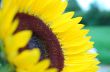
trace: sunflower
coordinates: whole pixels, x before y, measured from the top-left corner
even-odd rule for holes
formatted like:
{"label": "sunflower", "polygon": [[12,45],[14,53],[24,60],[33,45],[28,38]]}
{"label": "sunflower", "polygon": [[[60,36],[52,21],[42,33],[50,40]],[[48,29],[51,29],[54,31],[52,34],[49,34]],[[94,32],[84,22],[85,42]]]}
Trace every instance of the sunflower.
{"label": "sunflower", "polygon": [[[84,25],[78,23],[81,21],[82,17],[80,17],[72,18],[74,14],[74,12],[70,12],[64,13],[65,9],[67,6],[67,1],[65,0],[20,0],[3,0],[1,5],[0,16],[1,27],[0,29],[1,39],[4,39],[4,42],[6,42],[6,51],[8,59],[8,60],[16,65],[19,65],[20,58],[25,58],[25,54],[29,55],[31,59],[31,56],[27,53],[31,53],[27,51],[24,50],[32,50],[36,48],[39,48],[41,53],[40,60],[45,60],[43,59],[49,58],[51,63],[51,66],[49,67],[54,67],[58,69],[58,72],[95,72],[99,69],[98,68],[97,64],[99,63],[95,58],[97,55],[97,53],[93,53],[89,52],[93,47],[93,45],[94,43],[90,41],[91,36],[87,36],[88,30],[83,29]],[[17,57],[18,60],[13,60],[19,53],[16,52],[21,52],[21,56]],[[32,35],[31,37],[30,32],[27,31],[30,30],[32,31]],[[26,68],[31,68],[31,66],[29,67],[27,67],[28,62],[26,65]],[[25,66],[20,65],[24,70]],[[12,34],[16,34],[17,33],[17,35],[13,37],[13,36],[12,35]],[[6,37],[10,35],[12,36],[12,37]],[[21,31],[25,31],[27,32],[22,32],[21,34]],[[24,53],[22,55],[22,52],[26,52]],[[7,47],[11,47],[12,48],[7,48]],[[17,63],[16,61],[17,61],[19,62]],[[19,19],[19,24],[18,22]],[[5,18],[5,22],[4,20]],[[30,37],[30,41],[29,39]]]}

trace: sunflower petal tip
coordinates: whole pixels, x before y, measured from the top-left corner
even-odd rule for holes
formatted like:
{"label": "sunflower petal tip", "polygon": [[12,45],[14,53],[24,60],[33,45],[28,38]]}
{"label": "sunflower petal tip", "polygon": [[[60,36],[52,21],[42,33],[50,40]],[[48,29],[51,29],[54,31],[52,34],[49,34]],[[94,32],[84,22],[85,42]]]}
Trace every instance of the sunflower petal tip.
{"label": "sunflower petal tip", "polygon": [[77,19],[81,21],[81,20],[84,18],[80,16],[75,18],[77,18]]}

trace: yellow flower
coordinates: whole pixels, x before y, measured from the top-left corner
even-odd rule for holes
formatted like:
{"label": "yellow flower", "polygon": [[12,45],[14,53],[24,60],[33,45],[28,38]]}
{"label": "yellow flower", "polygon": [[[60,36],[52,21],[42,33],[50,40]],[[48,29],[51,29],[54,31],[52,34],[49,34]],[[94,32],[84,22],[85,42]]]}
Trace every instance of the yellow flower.
{"label": "yellow flower", "polygon": [[[34,50],[32,50],[32,54],[27,54],[30,52],[21,49],[28,49],[39,47],[38,48],[40,49],[41,53],[41,60],[46,59],[44,58],[49,58],[51,62],[51,67],[55,67],[61,72],[95,72],[99,69],[98,68],[97,64],[100,63],[94,58],[98,55],[97,54],[91,53],[88,51],[93,48],[93,42],[90,41],[91,36],[86,36],[86,35],[88,32],[88,30],[82,29],[84,25],[78,23],[81,21],[82,17],[80,17],[72,18],[74,14],[74,12],[63,13],[67,5],[67,1],[65,0],[19,0],[3,0],[2,9],[1,7],[0,14],[0,38],[5,42],[6,46],[6,51],[8,59],[10,62],[14,62],[15,65],[19,67],[21,67],[24,69],[29,69],[30,72],[34,72],[34,70],[38,69],[40,70],[41,69],[31,66],[29,58],[29,64],[30,66],[27,67],[28,61],[22,66],[21,64],[24,63],[20,60],[26,60],[28,55],[31,57],[30,55],[33,55]],[[25,51],[19,55],[19,47],[21,50],[20,52]],[[31,30],[32,32],[32,38],[31,36],[31,32],[27,30]],[[17,60],[14,61],[12,60],[16,58]],[[17,20],[17,18],[19,20],[19,24]],[[28,42],[31,37],[31,39],[29,43]],[[22,71],[22,69],[21,70],[19,69],[18,71]],[[15,34],[13,37],[13,33]],[[33,61],[32,66],[34,62],[35,61]],[[31,70],[28,68],[32,68]],[[18,56],[18,58],[15,57]],[[36,59],[37,60],[38,56]],[[45,65],[45,60],[44,63]],[[26,55],[26,59],[25,57]]]}

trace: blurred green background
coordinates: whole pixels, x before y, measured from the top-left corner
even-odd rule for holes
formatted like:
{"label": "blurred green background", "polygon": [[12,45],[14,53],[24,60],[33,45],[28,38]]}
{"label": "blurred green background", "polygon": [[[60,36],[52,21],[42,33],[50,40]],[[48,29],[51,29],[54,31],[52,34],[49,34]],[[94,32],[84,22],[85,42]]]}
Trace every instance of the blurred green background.
{"label": "blurred green background", "polygon": [[[69,2],[69,4],[66,10],[66,12],[71,11],[75,11],[75,16],[73,17],[82,16],[83,18],[83,19],[81,23],[85,24],[87,26],[84,28],[90,29],[90,31],[89,35],[93,36],[92,37],[92,41],[96,42],[95,43],[94,48],[96,48],[96,49],[99,54],[97,58],[101,61],[101,66],[105,66],[102,69],[104,68],[105,70],[102,71],[102,70],[99,72],[110,72],[110,0],[68,0]],[[105,69],[108,67],[108,70]]]}

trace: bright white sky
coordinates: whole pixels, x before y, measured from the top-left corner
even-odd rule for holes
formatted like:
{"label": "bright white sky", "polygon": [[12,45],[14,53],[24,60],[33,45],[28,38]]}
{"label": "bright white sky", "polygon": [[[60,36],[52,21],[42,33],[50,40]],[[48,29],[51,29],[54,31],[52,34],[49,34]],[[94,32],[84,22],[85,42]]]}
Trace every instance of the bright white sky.
{"label": "bright white sky", "polygon": [[90,6],[90,4],[94,1],[92,0],[77,0],[80,6],[83,10],[89,10]]}
{"label": "bright white sky", "polygon": [[110,10],[110,0],[77,0],[81,8],[86,11],[89,10],[90,6],[91,3],[96,2],[97,5],[99,6],[100,10]]}

